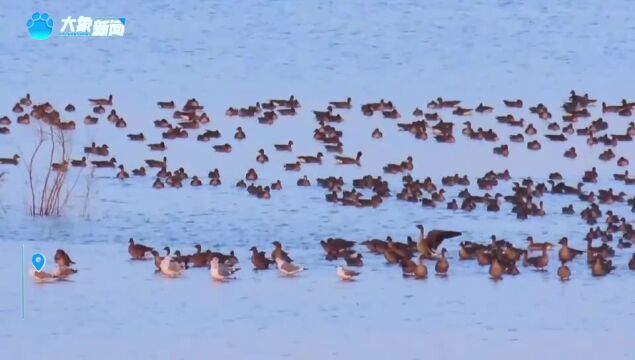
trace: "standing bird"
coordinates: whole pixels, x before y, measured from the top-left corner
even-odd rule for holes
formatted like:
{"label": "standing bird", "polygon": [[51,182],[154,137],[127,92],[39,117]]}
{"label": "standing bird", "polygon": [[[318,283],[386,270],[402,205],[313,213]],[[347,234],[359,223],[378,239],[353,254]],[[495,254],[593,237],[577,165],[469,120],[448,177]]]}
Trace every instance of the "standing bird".
{"label": "standing bird", "polygon": [[581,255],[585,252],[583,251],[572,248],[571,249],[568,245],[568,241],[567,237],[563,237],[559,242],[560,245],[561,243],[561,248],[559,251],[559,258],[561,262],[567,262],[572,260],[577,256]]}
{"label": "standing bird", "polygon": [[434,252],[442,242],[446,239],[456,237],[461,235],[463,233],[455,231],[435,230],[430,230],[426,236],[425,234],[423,225],[420,224],[416,226],[420,231],[419,239],[417,244],[417,248],[421,253],[427,257],[430,255],[436,255]]}
{"label": "standing bird", "polygon": [[441,256],[438,260],[435,266],[435,270],[437,274],[437,275],[446,276],[449,268],[449,263],[447,259],[446,254],[447,250],[443,247],[441,251]]}
{"label": "standing bird", "polygon": [[174,258],[170,256],[166,256],[161,260],[159,268],[162,274],[168,277],[174,278],[182,275],[185,270],[185,265],[174,260]]}
{"label": "standing bird", "polygon": [[55,263],[59,266],[69,267],[71,265],[76,264],[70,258],[68,254],[62,249],[58,249],[54,255],[54,259]]}
{"label": "standing bird", "polygon": [[147,254],[152,252],[153,248],[140,244],[135,244],[133,238],[130,238],[129,241],[128,251],[131,256],[132,260],[141,260],[145,259],[146,255]]}
{"label": "standing bird", "polygon": [[277,267],[281,274],[282,274],[286,276],[293,276],[307,269],[290,263],[286,261],[282,258],[278,257],[274,260],[276,261]]}
{"label": "standing bird", "polygon": [[271,258],[274,262],[275,261],[279,258],[280,258],[286,262],[291,263],[293,262],[293,258],[292,260],[288,255],[282,248],[282,244],[277,241],[275,241],[271,243],[275,247],[273,251],[272,250]]}
{"label": "standing bird", "polygon": [[427,267],[424,262],[425,258],[420,258],[419,263],[415,268],[413,274],[415,279],[426,279],[428,274],[428,270]]}
{"label": "standing bird", "polygon": [[342,266],[338,266],[337,269],[337,274],[340,279],[344,281],[353,281],[355,277],[356,277],[360,274],[359,272],[344,268]]}
{"label": "standing bird", "polygon": [[217,281],[226,281],[236,278],[232,276],[237,270],[223,263],[220,263],[218,257],[213,257],[210,262],[210,273],[212,278]]}
{"label": "standing bird", "polygon": [[547,266],[548,266],[549,260],[546,249],[542,249],[542,253],[540,256],[532,257],[528,257],[528,252],[524,250],[524,254],[523,263],[526,266],[532,266],[538,269],[539,270],[544,271]]}
{"label": "standing bird", "polygon": [[492,256],[492,261],[490,265],[489,270],[490,277],[494,280],[501,280],[504,272],[504,268],[500,263],[497,258],[498,257]]}
{"label": "standing bird", "polygon": [[271,260],[266,257],[264,251],[258,252],[257,248],[254,246],[249,249],[252,253],[251,259],[252,263],[254,266],[254,270],[265,270],[269,269],[269,265],[274,264],[274,261]]}

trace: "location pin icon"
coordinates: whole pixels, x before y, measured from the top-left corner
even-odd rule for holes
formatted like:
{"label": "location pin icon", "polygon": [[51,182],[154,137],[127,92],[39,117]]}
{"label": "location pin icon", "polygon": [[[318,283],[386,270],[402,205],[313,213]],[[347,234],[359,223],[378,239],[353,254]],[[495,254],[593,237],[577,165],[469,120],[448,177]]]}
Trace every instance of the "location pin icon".
{"label": "location pin icon", "polygon": [[37,272],[39,272],[44,268],[46,260],[44,255],[40,253],[37,253],[32,256],[32,265]]}

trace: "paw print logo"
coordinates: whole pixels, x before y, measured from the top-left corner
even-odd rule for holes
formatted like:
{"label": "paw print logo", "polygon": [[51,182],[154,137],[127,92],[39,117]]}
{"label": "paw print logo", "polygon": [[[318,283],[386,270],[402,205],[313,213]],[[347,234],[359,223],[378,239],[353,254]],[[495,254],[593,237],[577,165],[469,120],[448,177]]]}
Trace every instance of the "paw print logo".
{"label": "paw print logo", "polygon": [[51,36],[54,22],[47,13],[43,13],[35,12],[27,22],[27,27],[30,35],[33,39],[40,40],[46,40]]}

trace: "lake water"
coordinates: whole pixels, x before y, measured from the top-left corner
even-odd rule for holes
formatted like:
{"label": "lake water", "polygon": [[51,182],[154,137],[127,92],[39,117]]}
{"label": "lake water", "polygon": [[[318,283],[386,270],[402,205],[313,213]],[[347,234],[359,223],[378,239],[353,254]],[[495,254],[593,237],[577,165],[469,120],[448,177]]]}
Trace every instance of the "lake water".
{"label": "lake water", "polygon": [[[457,144],[422,142],[396,129],[395,120],[362,117],[358,105],[383,98],[392,100],[409,123],[412,110],[439,96],[461,99],[470,108],[481,102],[497,107],[496,114],[522,116],[544,133],[547,123],[527,113],[526,107],[543,101],[558,120],[569,90],[574,89],[614,104],[625,98],[632,102],[633,24],[630,20],[635,5],[627,1],[499,2],[450,1],[436,4],[413,1],[268,1],[144,2],[111,1],[18,2],[0,14],[0,114],[16,119],[10,108],[28,91],[36,102],[50,101],[61,110],[69,102],[78,108],[71,118],[79,122],[91,111],[86,98],[114,95],[115,109],[128,121],[128,129],[117,129],[104,119],[94,127],[80,126],[72,135],[73,158],[80,158],[82,147],[93,141],[110,145],[112,154],[130,170],[164,154],[148,152],[144,143],[128,142],[124,134],[143,131],[149,142],[159,142],[161,130],[152,127],[152,121],[172,114],[156,108],[155,101],[173,99],[181,106],[187,98],[197,97],[213,120],[206,128],[220,130],[224,138],[204,144],[191,139],[167,141],[170,168],[183,166],[189,174],[204,177],[215,167],[221,170],[223,186],[153,190],[151,176],[120,182],[112,170],[96,170],[94,181],[72,169],[69,177],[80,180],[63,218],[33,219],[27,215],[28,194],[24,166],[0,168],[7,173],[0,184],[0,311],[0,354],[13,358],[138,358],[173,359],[209,357],[318,359],[337,358],[461,359],[465,358],[626,359],[635,357],[635,273],[626,269],[633,250],[617,250],[615,275],[593,279],[584,259],[570,263],[574,279],[564,284],[556,279],[557,257],[554,250],[547,273],[521,268],[522,275],[495,283],[489,280],[486,268],[456,259],[459,240],[487,242],[491,233],[521,246],[528,235],[551,243],[567,235],[575,248],[584,248],[583,238],[589,228],[579,216],[561,216],[561,207],[573,203],[577,213],[588,205],[572,197],[544,196],[547,216],[518,222],[507,203],[500,213],[488,213],[481,207],[470,213],[433,209],[389,199],[377,209],[356,209],[325,203],[323,188],[296,188],[295,181],[304,174],[311,179],[341,174],[347,182],[367,174],[380,175],[382,165],[414,156],[416,178],[468,174],[473,183],[488,170],[509,169],[515,181],[527,176],[543,182],[551,171],[561,171],[568,185],[577,183],[583,172],[596,165],[601,181],[583,186],[586,191],[610,188],[633,196],[633,190],[612,180],[611,174],[624,171],[613,162],[601,163],[596,159],[605,146],[586,147],[583,138],[573,137],[565,145],[542,141],[543,150],[530,153],[523,144],[510,144],[510,158],[492,156],[492,143],[467,141],[456,127]],[[418,282],[402,278],[400,269],[385,265],[383,257],[365,253],[361,278],[352,284],[338,281],[334,263],[325,261],[318,241],[334,235],[358,241],[390,235],[401,242],[421,223],[428,229],[460,229],[463,237],[443,243],[450,253],[450,276]],[[236,250],[243,266],[235,282],[215,284],[205,270],[193,269],[180,279],[170,280],[154,274],[154,264],[128,261],[127,242],[129,236],[159,249],[166,245],[190,254],[194,243],[222,251]],[[310,110],[324,109],[327,102],[351,97],[354,110],[342,110],[345,156],[363,150],[362,167],[337,167],[327,154],[324,166],[305,166],[300,173],[283,172],[282,164],[324,149],[311,137],[316,124]],[[24,23],[34,11],[47,11],[57,22],[66,16],[127,17],[127,26],[124,38],[52,38],[44,42],[29,39]],[[24,316],[22,320],[22,275],[21,253],[43,252],[49,259],[60,246],[68,251],[80,270],[73,281],[44,286],[25,281]],[[279,119],[274,126],[262,126],[251,120],[224,117],[224,109],[294,94],[303,103],[299,116]],[[310,268],[296,279],[281,278],[275,271],[251,272],[248,249],[253,245],[270,253],[272,240],[281,240],[296,262]],[[10,135],[0,135],[0,157],[32,153],[38,126],[12,125]],[[268,201],[257,200],[232,186],[253,166],[264,185],[280,179],[285,187]],[[498,126],[492,114],[471,116],[475,127],[494,128],[503,142],[522,129]],[[630,119],[607,115],[611,133],[622,133]],[[623,142],[613,151],[635,162],[635,144]],[[635,216],[625,204],[602,206],[633,222]],[[506,110],[500,100],[522,98],[526,109]],[[295,142],[294,154],[274,152],[272,143]],[[232,154],[213,153],[211,144],[231,142]],[[265,148],[271,162],[261,166],[254,161],[259,148]],[[564,146],[577,146],[578,158],[574,161],[563,158]],[[394,193],[401,189],[401,176],[385,175]],[[248,138],[239,143],[232,138],[236,127],[243,126]],[[381,128],[384,139],[370,139],[372,129]],[[511,181],[490,192],[510,193]],[[462,187],[445,188],[453,199]],[[444,120],[463,122],[444,110]],[[598,106],[591,108],[594,119],[602,115]],[[484,194],[472,184],[471,194]]]}

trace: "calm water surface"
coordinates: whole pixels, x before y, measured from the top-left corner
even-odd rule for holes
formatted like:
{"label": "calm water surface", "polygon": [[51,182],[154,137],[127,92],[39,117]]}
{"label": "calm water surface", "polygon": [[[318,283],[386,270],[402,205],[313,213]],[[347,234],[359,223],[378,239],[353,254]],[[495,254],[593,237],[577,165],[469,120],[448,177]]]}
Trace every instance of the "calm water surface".
{"label": "calm water surface", "polygon": [[[555,252],[547,274],[520,268],[523,275],[493,284],[484,268],[457,260],[458,239],[444,243],[450,254],[450,276],[416,283],[402,278],[399,271],[369,253],[359,281],[348,284],[337,281],[334,263],[325,262],[318,241],[333,235],[359,241],[389,235],[400,241],[417,234],[415,225],[464,231],[460,240],[486,241],[492,233],[520,245],[526,236],[553,242],[566,235],[578,249],[588,228],[578,216],[560,216],[561,207],[572,203],[578,212],[587,205],[571,197],[544,197],[547,216],[518,222],[507,203],[499,214],[486,213],[482,207],[471,213],[427,209],[390,199],[377,209],[350,209],[323,202],[324,189],[295,187],[296,178],[341,175],[348,181],[367,174],[379,175],[383,164],[414,156],[416,178],[468,173],[471,180],[489,170],[509,169],[516,181],[528,176],[543,182],[550,171],[561,171],[569,185],[577,182],[583,171],[597,165],[601,181],[585,185],[586,191],[609,188],[634,194],[611,180],[611,173],[624,171],[614,163],[597,164],[601,146],[589,148],[578,137],[569,142],[579,150],[577,161],[562,158],[563,146],[544,142],[542,151],[529,153],[523,144],[512,144],[509,159],[491,156],[491,144],[469,142],[459,135],[454,146],[421,141],[396,130],[395,121],[361,116],[358,105],[383,98],[393,100],[404,116],[437,96],[462,99],[470,107],[482,102],[531,121],[543,133],[547,124],[525,112],[503,110],[501,100],[522,97],[526,105],[544,102],[559,119],[558,107],[572,87],[612,103],[633,98],[631,75],[635,47],[631,17],[635,5],[627,1],[499,2],[452,1],[436,4],[413,1],[253,1],[149,2],[137,4],[115,1],[16,2],[0,14],[0,115],[9,115],[15,101],[29,91],[36,101],[50,101],[60,108],[69,102],[77,105],[76,122],[91,111],[85,99],[114,93],[116,110],[129,122],[124,131],[105,122],[73,132],[71,142],[75,159],[89,142],[108,143],[117,159],[131,169],[163,154],[149,153],[144,144],[126,141],[124,134],[143,131],[151,143],[161,140],[151,121],[171,114],[155,108],[156,100],[198,98],[213,119],[205,128],[218,129],[235,148],[231,155],[214,153],[210,146],[190,139],[167,142],[170,167],[184,166],[190,175],[205,176],[212,168],[220,168],[224,186],[153,190],[151,177],[119,182],[109,170],[96,170],[94,181],[73,170],[70,177],[79,179],[66,216],[58,219],[32,219],[26,215],[27,190],[24,167],[2,168],[8,172],[0,186],[0,312],[0,353],[12,358],[139,358],[172,359],[212,357],[318,359],[332,358],[423,359],[503,358],[530,359],[595,358],[632,359],[635,355],[635,276],[625,268],[632,251],[618,251],[616,274],[594,280],[583,260],[572,263],[573,280],[563,285],[556,278]],[[127,239],[132,236],[148,245],[192,251],[194,242],[221,251],[236,250],[243,267],[236,282],[213,284],[207,271],[195,269],[176,281],[154,275],[152,264],[127,261]],[[339,168],[329,158],[323,166],[305,166],[300,173],[283,173],[282,164],[301,154],[313,155],[323,147],[311,138],[316,125],[309,110],[352,96],[355,110],[342,112],[346,156],[363,150],[363,167]],[[48,11],[56,21],[66,16],[127,17],[128,25],[124,39],[54,38],[39,43],[28,38],[24,25],[33,11]],[[21,319],[21,247],[28,256],[37,250],[51,257],[58,247],[68,249],[80,272],[74,281],[44,287],[25,282],[25,319]],[[295,94],[304,105],[299,116],[269,126],[222,116],[226,108]],[[297,279],[281,279],[275,271],[251,272],[248,248],[255,245],[269,253],[273,239],[283,242],[297,262],[310,268]],[[232,186],[253,166],[265,185],[280,178],[286,187],[269,201],[259,201]],[[32,152],[37,127],[12,125],[12,135],[0,137],[0,157]],[[494,128],[503,140],[520,129],[498,127],[492,115],[472,117],[475,127]],[[272,144],[294,139],[294,154],[274,153]],[[605,206],[633,222],[635,217],[624,204]],[[613,133],[622,132],[628,121],[607,115]],[[634,162],[635,146],[629,142],[614,149]],[[254,162],[259,147],[267,151],[271,163],[262,166]],[[236,126],[244,127],[248,139],[237,144],[232,137]],[[400,189],[400,176],[386,176],[394,192]],[[385,132],[382,141],[369,138],[375,126]],[[495,191],[509,194],[511,181]],[[460,188],[450,188],[449,198],[455,197]],[[446,113],[445,120],[461,121]],[[84,203],[88,183],[90,200]],[[472,194],[483,194],[472,185]]]}

